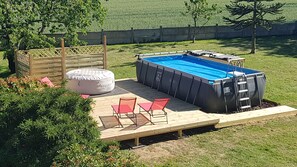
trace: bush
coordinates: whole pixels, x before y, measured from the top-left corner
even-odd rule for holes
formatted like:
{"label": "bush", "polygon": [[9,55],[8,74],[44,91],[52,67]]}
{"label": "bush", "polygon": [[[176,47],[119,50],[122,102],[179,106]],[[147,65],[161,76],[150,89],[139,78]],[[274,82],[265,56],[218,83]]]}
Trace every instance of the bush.
{"label": "bush", "polygon": [[96,124],[88,114],[91,109],[90,104],[92,100],[82,98],[77,94],[66,90],[62,88],[55,89],[46,88],[40,91],[25,91],[20,95],[13,92],[1,93],[0,98],[0,151],[5,159],[0,158],[0,163],[5,166],[29,166],[27,165],[48,166],[51,164],[53,158],[57,155],[57,151],[66,147],[73,143],[80,143],[85,144],[94,143],[100,146],[99,133]]}
{"label": "bush", "polygon": [[66,167],[82,166],[103,167],[128,167],[143,166],[136,161],[136,157],[134,157],[130,154],[126,152],[120,151],[118,146],[109,146],[107,152],[103,152],[99,149],[95,147],[91,147],[84,145],[77,144],[73,144],[73,145],[60,151],[58,156],[56,157],[55,158],[55,162],[51,165],[54,167]]}
{"label": "bush", "polygon": [[45,84],[43,84],[36,79],[35,78],[27,77],[20,78],[14,77],[10,77],[5,79],[0,78],[0,92],[13,92],[18,94],[22,94],[24,91],[40,90],[45,87],[47,87],[47,85]]}
{"label": "bush", "polygon": [[131,158],[131,154],[124,154],[115,146],[110,146],[115,144],[106,143],[101,141],[96,122],[88,115],[91,110],[92,99],[82,99],[79,94],[70,91],[63,88],[50,88],[36,80],[28,77],[19,79],[15,78],[0,79],[0,151],[0,166],[95,166],[134,166],[137,162]]}

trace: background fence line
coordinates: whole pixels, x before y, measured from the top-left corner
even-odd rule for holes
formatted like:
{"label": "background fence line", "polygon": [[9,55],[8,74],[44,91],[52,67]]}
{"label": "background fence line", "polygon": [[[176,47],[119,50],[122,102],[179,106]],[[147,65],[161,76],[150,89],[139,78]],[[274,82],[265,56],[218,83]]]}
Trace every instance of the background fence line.
{"label": "background fence line", "polygon": [[[89,32],[85,35],[79,33],[79,39],[86,41],[89,45],[93,45],[102,44],[103,40],[105,34],[107,37],[108,44],[122,44],[137,43],[160,42],[173,42],[191,40],[192,38],[194,28],[189,25],[185,27],[178,27],[168,28],[160,26],[160,28],[156,29],[137,29],[131,28],[130,30],[126,30],[104,31],[102,28],[101,32]],[[222,26],[217,25],[213,26],[207,26],[197,29],[196,34],[196,39],[222,39],[231,38],[250,37],[252,33],[250,29],[238,31],[233,30],[230,26]],[[271,30],[268,31],[262,28],[257,28],[257,36],[280,36],[297,34],[297,20],[295,23],[275,24],[273,25]],[[63,34],[48,35],[60,38],[64,35]],[[98,40],[99,37],[102,40]]]}

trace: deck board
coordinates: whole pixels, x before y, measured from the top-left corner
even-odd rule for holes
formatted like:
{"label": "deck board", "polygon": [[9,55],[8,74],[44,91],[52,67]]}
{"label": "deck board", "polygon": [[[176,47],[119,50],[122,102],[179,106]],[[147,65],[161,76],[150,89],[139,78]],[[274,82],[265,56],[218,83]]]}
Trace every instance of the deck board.
{"label": "deck board", "polygon": [[[259,110],[230,114],[205,113],[196,106],[175,98],[144,85],[138,83],[132,79],[127,79],[123,80],[116,81],[116,90],[110,93],[98,96],[92,97],[95,102],[91,115],[97,123],[101,133],[101,139],[105,140],[109,140],[121,141],[131,139],[139,140],[140,137],[142,137],[160,134],[177,131],[181,132],[182,130],[207,126],[214,126],[218,128],[226,127],[265,119],[269,119],[277,117],[297,114],[297,109],[286,106],[280,106]],[[136,118],[130,118],[123,116],[120,120],[124,127],[119,127],[117,121],[113,115],[111,105],[119,103],[119,97],[137,97],[137,103],[152,101],[156,98],[169,98],[171,99],[166,108],[168,115],[168,125],[166,122],[166,118],[164,117],[153,118],[154,126],[146,119],[150,116],[145,112],[138,113],[138,106],[136,105],[135,111],[137,114],[137,127],[134,123]]]}

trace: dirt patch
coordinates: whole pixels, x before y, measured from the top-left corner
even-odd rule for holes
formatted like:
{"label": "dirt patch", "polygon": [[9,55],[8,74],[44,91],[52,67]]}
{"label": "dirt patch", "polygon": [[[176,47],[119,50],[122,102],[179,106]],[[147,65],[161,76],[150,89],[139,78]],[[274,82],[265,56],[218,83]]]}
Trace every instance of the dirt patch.
{"label": "dirt patch", "polygon": [[150,164],[150,166],[154,166],[154,164],[162,162],[164,162],[168,159],[174,157],[184,154],[185,150],[187,150],[187,148],[191,148],[191,145],[190,147],[189,142],[185,141],[188,139],[181,139],[179,140],[175,140],[165,141],[161,143],[158,143],[152,144],[148,146],[131,150],[139,157],[139,161],[141,162],[145,162],[146,164]]}
{"label": "dirt patch", "polygon": [[278,106],[279,104],[275,102],[265,99],[263,99],[261,105],[262,106],[257,106],[252,108],[252,110],[256,110],[266,108]]}
{"label": "dirt patch", "polygon": [[[192,151],[199,152],[205,152],[202,150],[198,150],[199,148],[193,149],[189,140],[192,140],[188,137],[194,135],[212,131],[217,130],[212,126],[204,127],[191,129],[183,131],[183,137],[181,140],[178,136],[177,132],[168,133],[164,134],[147,137],[144,137],[140,139],[141,146],[137,148],[132,149],[133,141],[127,141],[121,142],[122,149],[129,149],[133,152],[139,157],[139,161],[152,166],[166,161],[171,158],[177,157],[184,156],[188,154]],[[189,148],[192,148],[190,151]]]}

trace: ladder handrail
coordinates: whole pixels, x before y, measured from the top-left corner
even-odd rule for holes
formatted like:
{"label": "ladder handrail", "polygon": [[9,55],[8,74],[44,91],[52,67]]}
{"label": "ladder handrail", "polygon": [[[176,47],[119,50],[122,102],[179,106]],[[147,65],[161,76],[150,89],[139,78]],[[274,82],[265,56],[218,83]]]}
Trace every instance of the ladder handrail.
{"label": "ladder handrail", "polygon": [[[245,107],[244,109],[248,109],[248,108],[250,109],[251,108],[251,104],[250,93],[248,85],[248,79],[246,75],[244,74],[241,76],[242,82],[246,82],[240,85],[239,85],[237,81],[237,89],[239,86],[238,92],[237,90],[238,96],[236,100],[237,102],[238,100],[239,107],[238,105],[238,109],[242,110],[243,108],[244,107]],[[248,91],[241,92],[239,91],[242,90],[246,90]],[[244,102],[245,102],[245,106],[241,104]],[[243,96],[239,94],[242,93],[243,95]],[[242,89],[240,88],[245,87]],[[239,77],[238,80],[240,79]]]}

